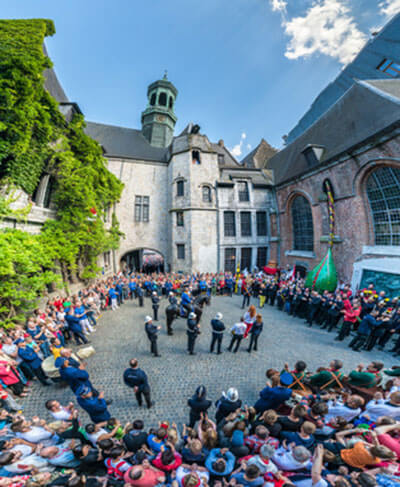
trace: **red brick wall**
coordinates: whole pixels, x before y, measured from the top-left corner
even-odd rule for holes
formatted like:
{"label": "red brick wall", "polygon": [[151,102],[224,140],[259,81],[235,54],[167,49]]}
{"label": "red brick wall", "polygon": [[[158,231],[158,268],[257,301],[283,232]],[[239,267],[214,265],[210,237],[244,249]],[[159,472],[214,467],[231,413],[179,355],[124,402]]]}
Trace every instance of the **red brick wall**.
{"label": "red brick wall", "polygon": [[[319,263],[328,249],[328,243],[320,241],[322,236],[328,232],[322,232],[323,222],[323,216],[326,211],[327,202],[320,199],[324,196],[323,189],[323,183],[325,179],[330,179],[334,191],[335,203],[335,234],[342,240],[333,246],[333,254],[339,278],[347,282],[351,279],[353,262],[361,256],[363,245],[374,245],[374,238],[372,222],[365,190],[365,182],[368,176],[373,169],[385,164],[400,167],[400,163],[384,159],[400,157],[400,136],[355,156],[351,157],[331,167],[316,173],[302,180],[296,181],[286,186],[277,188],[277,199],[280,222],[280,264],[282,268],[300,261],[307,263],[309,270]],[[286,255],[286,251],[292,249],[292,236],[291,203],[294,197],[300,194],[304,195],[311,204],[314,228],[314,248],[315,258],[308,258]],[[379,158],[383,161],[373,160]]]}

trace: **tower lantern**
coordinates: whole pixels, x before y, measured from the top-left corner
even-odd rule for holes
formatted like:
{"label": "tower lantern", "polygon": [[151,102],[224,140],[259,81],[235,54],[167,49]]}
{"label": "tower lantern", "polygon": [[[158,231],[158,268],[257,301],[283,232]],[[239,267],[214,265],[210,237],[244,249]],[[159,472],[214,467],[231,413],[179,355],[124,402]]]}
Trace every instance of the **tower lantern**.
{"label": "tower lantern", "polygon": [[175,126],[177,119],[174,113],[175,102],[178,92],[174,85],[167,79],[167,71],[166,70],[163,78],[152,83],[148,88],[147,92],[148,104],[146,108],[142,113],[141,122],[142,120],[142,133],[152,146],[163,148],[168,147],[172,141]]}

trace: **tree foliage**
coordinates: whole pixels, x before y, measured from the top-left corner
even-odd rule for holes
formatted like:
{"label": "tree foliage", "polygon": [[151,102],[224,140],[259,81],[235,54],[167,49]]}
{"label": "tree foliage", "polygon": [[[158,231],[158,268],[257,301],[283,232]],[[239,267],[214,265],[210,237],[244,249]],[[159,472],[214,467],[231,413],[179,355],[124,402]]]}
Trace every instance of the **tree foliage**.
{"label": "tree foliage", "polygon": [[[46,222],[41,233],[33,236],[18,230],[7,230],[0,232],[0,323],[7,326],[20,320],[24,312],[35,300],[55,275],[53,271],[60,267],[63,277],[72,274],[83,280],[95,276],[99,269],[97,263],[99,254],[113,248],[117,248],[121,234],[114,214],[111,225],[104,224],[104,213],[119,199],[123,185],[108,169],[99,144],[84,133],[84,118],[77,113],[68,124],[60,111],[57,103],[45,89],[43,71],[52,66],[50,59],[43,53],[44,36],[53,35],[55,31],[53,21],[33,18],[33,20],[0,20],[0,177],[2,186],[14,185],[32,196],[43,173],[50,173],[55,181],[54,201],[57,218]],[[0,199],[0,218],[9,215],[9,199],[3,195]],[[96,209],[96,217],[91,214]]]}

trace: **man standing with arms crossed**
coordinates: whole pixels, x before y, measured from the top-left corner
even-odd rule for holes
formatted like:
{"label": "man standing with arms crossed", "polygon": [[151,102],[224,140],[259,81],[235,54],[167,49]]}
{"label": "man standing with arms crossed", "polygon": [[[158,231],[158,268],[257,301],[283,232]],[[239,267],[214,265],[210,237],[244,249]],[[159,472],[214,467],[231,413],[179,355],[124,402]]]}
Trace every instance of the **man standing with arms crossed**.
{"label": "man standing with arms crossed", "polygon": [[139,407],[141,407],[143,402],[142,394],[144,396],[148,410],[155,404],[151,400],[151,392],[146,373],[138,367],[138,359],[131,359],[129,363],[130,367],[126,369],[123,375],[123,379],[126,385],[133,388]]}

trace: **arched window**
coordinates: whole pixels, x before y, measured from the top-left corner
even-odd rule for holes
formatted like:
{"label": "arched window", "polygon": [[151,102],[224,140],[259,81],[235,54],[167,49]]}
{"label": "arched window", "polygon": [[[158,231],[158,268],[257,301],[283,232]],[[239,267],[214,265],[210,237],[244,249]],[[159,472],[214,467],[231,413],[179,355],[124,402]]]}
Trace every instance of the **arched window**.
{"label": "arched window", "polygon": [[156,102],[156,93],[154,93],[151,95],[150,104],[152,106],[154,106]]}
{"label": "arched window", "polygon": [[209,203],[212,201],[211,188],[208,186],[204,185],[202,188],[202,198],[203,202]]}
{"label": "arched window", "polygon": [[159,98],[159,105],[162,106],[166,106],[167,104],[167,96],[165,92],[161,92],[163,93],[160,93]]}
{"label": "arched window", "polygon": [[381,167],[374,171],[367,179],[366,190],[372,214],[374,227],[376,245],[400,245],[400,169],[392,167]]}
{"label": "arched window", "polygon": [[293,238],[293,250],[308,251],[313,251],[313,242],[314,238],[313,233],[313,224],[311,207],[307,199],[303,196],[297,196],[293,199],[291,210],[292,216]]}

